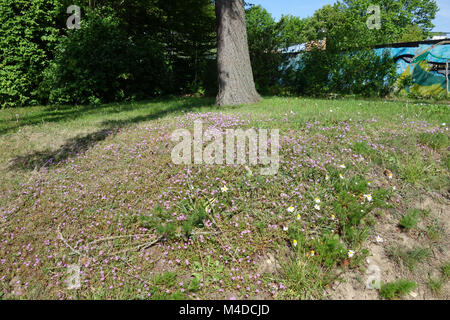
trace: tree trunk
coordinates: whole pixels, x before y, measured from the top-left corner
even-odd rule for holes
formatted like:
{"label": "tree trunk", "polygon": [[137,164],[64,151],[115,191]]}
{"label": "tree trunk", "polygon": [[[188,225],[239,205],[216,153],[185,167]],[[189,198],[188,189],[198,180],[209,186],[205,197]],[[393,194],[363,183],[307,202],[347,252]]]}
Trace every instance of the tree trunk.
{"label": "tree trunk", "polygon": [[255,87],[249,52],[245,17],[244,0],[216,0],[217,33],[218,39],[217,47],[218,49],[218,57],[219,91],[216,100],[216,104],[220,106],[229,105],[250,104],[259,102],[261,98],[257,92]]}

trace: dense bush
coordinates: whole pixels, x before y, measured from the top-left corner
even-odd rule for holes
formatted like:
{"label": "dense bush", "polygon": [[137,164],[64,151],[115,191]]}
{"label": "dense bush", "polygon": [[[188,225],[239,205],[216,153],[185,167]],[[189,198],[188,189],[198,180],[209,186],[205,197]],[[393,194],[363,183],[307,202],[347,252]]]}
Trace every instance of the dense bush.
{"label": "dense bush", "polygon": [[37,88],[42,79],[42,72],[46,67],[50,58],[59,33],[56,20],[61,8],[57,0],[0,0],[0,107],[6,107],[37,104],[40,100],[40,94]]}
{"label": "dense bush", "polygon": [[[124,2],[104,0],[93,1],[81,0],[0,0],[0,107],[50,103],[93,103],[145,98],[167,93],[213,93],[212,86],[216,83],[217,67],[211,68],[215,58],[213,50],[215,46],[215,23],[214,4],[209,0],[163,1],[155,0],[131,0]],[[66,29],[67,7],[72,4],[79,5],[81,9],[81,30],[70,30]]]}
{"label": "dense bush", "polygon": [[286,88],[296,94],[301,94],[318,96],[333,93],[348,95],[354,94],[368,96],[387,96],[393,89],[393,84],[396,79],[396,73],[394,61],[390,57],[388,53],[379,56],[373,50],[367,49],[363,49],[352,52],[338,53],[331,53],[327,51],[315,50],[303,53],[293,60],[286,68],[283,82]]}
{"label": "dense bush", "polygon": [[45,81],[41,87],[42,91],[48,93],[50,103],[78,103],[82,104],[89,103],[119,101],[130,99],[141,99],[163,93],[168,77],[168,67],[162,50],[157,43],[143,38],[136,40],[128,36],[120,27],[119,21],[112,16],[104,18],[93,15],[84,18],[81,29],[68,32],[67,36],[61,38],[58,44],[54,60],[45,73]]}
{"label": "dense bush", "polygon": [[282,43],[281,32],[279,26],[268,12],[260,6],[254,6],[246,11],[246,20],[250,55],[255,83],[257,90],[263,94],[276,94],[279,88],[278,83],[281,75],[279,68],[282,61],[282,55],[280,51]]}

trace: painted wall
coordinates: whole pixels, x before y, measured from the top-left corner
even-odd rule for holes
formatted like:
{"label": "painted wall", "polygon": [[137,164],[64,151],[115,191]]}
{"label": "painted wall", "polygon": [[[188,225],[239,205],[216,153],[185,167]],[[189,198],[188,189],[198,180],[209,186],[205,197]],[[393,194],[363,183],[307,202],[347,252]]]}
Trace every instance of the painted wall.
{"label": "painted wall", "polygon": [[[440,41],[426,41],[422,42],[394,44],[387,46],[381,46],[374,49],[381,56],[384,50],[388,50],[391,56],[396,63],[399,82],[405,78],[411,76],[412,84],[406,87],[403,91],[415,93],[422,96],[427,96],[444,95],[446,92],[445,66],[446,61],[450,61],[450,44],[441,45],[437,45]],[[305,51],[305,44],[294,46],[284,51],[284,53],[289,53],[292,55],[286,64],[280,67],[281,69],[290,68],[297,70],[302,67],[301,52]],[[415,55],[425,52],[417,58]]]}
{"label": "painted wall", "polygon": [[[377,48],[375,51],[381,55],[384,50],[388,50],[392,58],[396,61],[397,67],[397,71],[400,76],[399,81],[407,77],[411,76],[412,80],[412,84],[406,87],[404,91],[415,93],[424,96],[441,95],[446,93],[445,62],[450,60],[450,44],[441,45],[433,44],[415,43],[417,44],[406,44],[402,48],[400,43],[392,47]],[[421,54],[417,57],[415,56]]]}

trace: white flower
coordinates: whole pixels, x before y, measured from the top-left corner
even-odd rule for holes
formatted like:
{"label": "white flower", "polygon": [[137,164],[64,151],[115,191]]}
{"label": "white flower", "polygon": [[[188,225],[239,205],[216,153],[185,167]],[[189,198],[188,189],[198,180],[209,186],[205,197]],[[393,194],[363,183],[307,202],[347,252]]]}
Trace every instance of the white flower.
{"label": "white flower", "polygon": [[344,169],[346,168],[345,164],[342,164],[338,167]]}
{"label": "white flower", "polygon": [[372,200],[372,195],[370,194],[365,194],[363,195],[365,199],[369,202],[373,201]]}
{"label": "white flower", "polygon": [[353,250],[349,250],[348,253],[348,257],[351,258],[354,256],[355,252]]}
{"label": "white flower", "polygon": [[320,205],[317,204],[313,207],[317,210],[320,211]]}
{"label": "white flower", "polygon": [[326,181],[329,180],[329,176],[330,175],[326,174],[325,179]]}
{"label": "white flower", "polygon": [[344,176],[341,174],[339,174],[340,179],[344,179]]}
{"label": "white flower", "polygon": [[288,208],[287,207],[287,211],[291,213],[295,211],[295,208],[291,206]]}
{"label": "white flower", "polygon": [[288,227],[286,225],[284,228],[283,226],[283,231],[288,231]]}
{"label": "white flower", "polygon": [[378,243],[382,243],[384,241],[383,238],[378,235],[376,239],[377,244]]}
{"label": "white flower", "polygon": [[317,196],[314,200],[316,204],[319,204],[321,202],[319,198]]}
{"label": "white flower", "polygon": [[301,215],[299,213],[297,216],[297,220],[301,220]]}
{"label": "white flower", "polygon": [[442,123],[442,126],[446,126],[446,123]]}
{"label": "white flower", "polygon": [[227,186],[223,186],[221,189],[222,192],[227,192],[229,190]]}
{"label": "white flower", "polygon": [[293,242],[293,246],[296,247],[297,245],[297,240],[294,239]]}

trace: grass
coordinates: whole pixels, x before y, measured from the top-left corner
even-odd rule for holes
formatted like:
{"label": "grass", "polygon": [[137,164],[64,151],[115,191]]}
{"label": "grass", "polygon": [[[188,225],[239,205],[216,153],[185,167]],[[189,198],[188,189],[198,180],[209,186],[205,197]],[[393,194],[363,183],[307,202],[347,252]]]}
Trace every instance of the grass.
{"label": "grass", "polygon": [[[398,212],[406,217],[405,227],[416,228],[415,211],[406,211],[415,197],[409,190],[424,193],[428,190],[444,194],[449,186],[447,137],[450,114],[448,106],[436,104],[409,104],[379,100],[329,100],[273,97],[257,105],[215,108],[212,99],[181,98],[161,99],[137,103],[89,106],[37,107],[0,110],[0,172],[0,298],[67,299],[320,299],[344,270],[359,270],[370,253],[366,248],[367,241],[376,237],[372,230],[384,212]],[[281,130],[280,170],[273,176],[261,176],[258,167],[215,165],[174,165],[170,156],[173,145],[169,135],[176,129],[193,129],[193,120],[202,119],[205,125],[224,130],[230,128],[264,128]],[[65,285],[67,267],[72,264],[81,265],[81,288],[68,291]],[[414,267],[428,255],[423,251],[405,254],[405,262]],[[402,290],[390,288],[385,296],[398,296]],[[269,253],[274,255],[276,263],[267,258]],[[385,176],[386,168],[393,176]]]}
{"label": "grass", "polygon": [[399,223],[401,227],[405,229],[406,230],[410,230],[416,227],[422,215],[421,211],[417,209],[410,209],[401,219]]}
{"label": "grass", "polygon": [[448,263],[443,264],[441,268],[441,270],[445,279],[447,280],[450,279],[450,262],[446,262]]}
{"label": "grass", "polygon": [[398,299],[403,297],[412,291],[418,286],[415,282],[407,280],[408,279],[402,279],[396,281],[387,283],[382,285],[380,290],[380,294],[382,298],[391,300],[394,299]]}
{"label": "grass", "polygon": [[400,247],[391,249],[391,255],[396,261],[401,261],[407,266],[410,271],[414,271],[419,263],[423,262],[425,260],[429,257],[431,253],[430,249],[421,247],[408,250]]}
{"label": "grass", "polygon": [[443,287],[445,283],[444,279],[440,278],[435,278],[431,276],[429,276],[428,279],[428,286],[430,289],[434,294],[438,294],[442,292]]}

